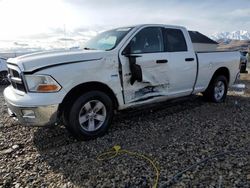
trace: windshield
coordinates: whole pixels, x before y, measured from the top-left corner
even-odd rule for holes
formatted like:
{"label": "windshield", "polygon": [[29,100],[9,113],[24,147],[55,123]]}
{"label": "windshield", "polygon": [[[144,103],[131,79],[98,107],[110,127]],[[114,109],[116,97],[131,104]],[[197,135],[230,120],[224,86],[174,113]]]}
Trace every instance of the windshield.
{"label": "windshield", "polygon": [[103,33],[98,34],[98,35],[91,39],[85,44],[85,48],[83,49],[90,50],[106,50],[106,51],[114,49],[124,37],[132,28],[131,27],[127,28],[120,28],[103,32]]}

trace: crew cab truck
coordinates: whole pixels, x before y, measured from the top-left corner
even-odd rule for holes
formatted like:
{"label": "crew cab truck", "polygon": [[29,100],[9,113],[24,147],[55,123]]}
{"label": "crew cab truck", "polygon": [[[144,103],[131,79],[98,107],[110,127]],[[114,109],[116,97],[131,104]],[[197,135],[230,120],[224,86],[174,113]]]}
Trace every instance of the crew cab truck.
{"label": "crew cab truck", "polygon": [[48,52],[31,54],[9,59],[7,63],[11,85],[4,90],[4,96],[7,103],[9,114],[17,118],[21,124],[39,126],[53,124],[61,120],[69,131],[78,139],[91,139],[104,134],[110,125],[115,111],[185,96],[201,92],[207,100],[218,103],[223,102],[226,98],[228,87],[233,85],[239,75],[240,52],[195,52],[188,32],[184,27],[164,25],[147,25],[128,27],[123,27],[101,33],[86,43],[86,47],[82,50]]}
{"label": "crew cab truck", "polygon": [[9,84],[7,77],[8,72],[7,71],[6,59],[2,57],[0,57],[0,85],[5,85]]}

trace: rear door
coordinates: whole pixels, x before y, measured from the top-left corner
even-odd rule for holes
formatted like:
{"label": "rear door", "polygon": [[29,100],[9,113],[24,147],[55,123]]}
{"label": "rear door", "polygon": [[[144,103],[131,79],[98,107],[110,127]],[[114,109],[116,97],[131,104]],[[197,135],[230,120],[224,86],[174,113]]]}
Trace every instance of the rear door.
{"label": "rear door", "polygon": [[168,94],[170,97],[177,96],[183,96],[188,95],[192,93],[194,84],[196,79],[197,67],[197,63],[195,54],[192,47],[192,42],[185,40],[189,38],[184,29],[166,28],[164,30],[164,41],[167,55],[169,53],[168,61],[169,59],[167,74],[168,72],[169,86]]}
{"label": "rear door", "polygon": [[169,53],[165,53],[163,35],[164,28],[155,26],[157,27],[147,27],[143,28],[134,35],[130,41],[130,46],[131,52],[136,58],[136,64],[140,66],[142,73],[142,80],[138,82],[131,83],[131,71],[129,67],[129,58],[123,55],[120,55],[120,59],[122,66],[122,75],[124,94],[125,103],[131,103],[145,101],[149,99],[165,96],[166,97],[168,93],[169,76],[168,69]]}

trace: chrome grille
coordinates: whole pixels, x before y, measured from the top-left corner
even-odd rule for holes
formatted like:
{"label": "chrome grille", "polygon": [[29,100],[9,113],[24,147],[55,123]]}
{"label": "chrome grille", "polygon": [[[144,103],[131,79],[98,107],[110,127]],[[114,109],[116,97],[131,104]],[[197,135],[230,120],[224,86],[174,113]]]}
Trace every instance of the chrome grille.
{"label": "chrome grille", "polygon": [[9,76],[8,74],[11,84],[13,87],[14,88],[23,92],[26,92],[24,84],[22,80],[22,77],[19,71],[17,70],[19,69],[16,69],[8,68]]}

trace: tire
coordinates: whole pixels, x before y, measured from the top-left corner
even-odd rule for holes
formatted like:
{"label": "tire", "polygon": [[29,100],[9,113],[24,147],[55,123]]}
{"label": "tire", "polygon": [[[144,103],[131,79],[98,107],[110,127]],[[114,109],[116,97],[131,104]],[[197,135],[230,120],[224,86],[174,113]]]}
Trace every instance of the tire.
{"label": "tire", "polygon": [[111,98],[103,92],[99,91],[91,91],[85,93],[81,96],[75,100],[69,112],[68,122],[66,127],[73,136],[80,140],[88,140],[96,138],[101,136],[105,134],[110,126],[111,125],[114,113],[114,105]]}
{"label": "tire", "polygon": [[226,77],[222,75],[220,75],[213,78],[213,79],[210,83],[208,87],[204,93],[203,94],[204,98],[208,101],[217,103],[221,103],[225,101],[227,95],[228,87],[228,81]]}
{"label": "tire", "polygon": [[8,76],[8,72],[6,71],[1,71],[0,74],[0,85],[9,85],[10,84],[8,78],[7,74]]}
{"label": "tire", "polygon": [[241,66],[240,73],[246,73],[246,66],[247,68],[246,64],[243,66]]}

